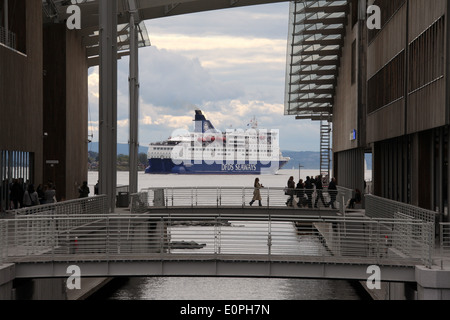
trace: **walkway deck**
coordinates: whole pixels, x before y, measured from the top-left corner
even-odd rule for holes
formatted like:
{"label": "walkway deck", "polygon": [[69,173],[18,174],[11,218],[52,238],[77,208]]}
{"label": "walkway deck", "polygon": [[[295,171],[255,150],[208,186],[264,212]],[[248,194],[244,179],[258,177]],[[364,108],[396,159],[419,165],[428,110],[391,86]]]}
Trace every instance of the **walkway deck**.
{"label": "walkway deck", "polygon": [[[146,207],[145,212],[135,211],[132,203],[130,208],[118,208],[114,214],[108,214],[97,210],[103,199],[99,197],[86,203],[81,201],[71,202],[65,207],[49,207],[30,215],[22,214],[6,217],[0,223],[7,230],[6,237],[0,238],[0,256],[5,263],[16,263],[16,277],[65,277],[68,265],[75,264],[83,268],[83,276],[92,277],[138,276],[238,276],[261,277],[301,277],[345,279],[367,279],[367,266],[374,264],[383,268],[384,279],[391,281],[414,282],[414,270],[416,265],[431,265],[434,261],[434,224],[423,219],[366,217],[361,210],[348,212],[343,216],[335,210],[321,209],[299,209],[284,207],[246,207],[223,205]],[[180,248],[180,244],[186,244],[186,248]],[[193,242],[197,246],[189,247]]]}

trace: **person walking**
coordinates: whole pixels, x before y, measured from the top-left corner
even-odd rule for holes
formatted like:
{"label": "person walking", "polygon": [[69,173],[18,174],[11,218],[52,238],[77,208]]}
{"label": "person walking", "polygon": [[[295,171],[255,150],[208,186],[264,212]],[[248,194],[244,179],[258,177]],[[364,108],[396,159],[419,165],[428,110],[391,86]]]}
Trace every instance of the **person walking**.
{"label": "person walking", "polygon": [[318,208],[318,203],[319,199],[321,200],[324,206],[327,206],[323,194],[323,190],[322,177],[320,174],[318,177],[317,175],[315,182],[316,186],[316,190],[317,194],[314,206],[316,208]]}
{"label": "person walking", "polygon": [[254,188],[253,198],[251,202],[250,201],[250,206],[252,206],[255,201],[259,201],[259,205],[261,208],[262,204],[261,202],[262,200],[262,199],[260,191],[261,188],[265,188],[264,187],[260,182],[259,178],[256,178],[254,184]]}
{"label": "person walking", "polygon": [[307,202],[308,208],[312,208],[312,199],[313,189],[314,187],[310,177],[308,175],[305,182],[305,191],[307,198]]}
{"label": "person walking", "polygon": [[286,203],[287,206],[292,207],[293,205],[294,196],[295,190],[295,183],[294,178],[295,177],[291,176],[288,181],[287,184],[287,190],[286,194],[290,196]]}
{"label": "person walking", "polygon": [[334,204],[336,200],[337,196],[337,190],[336,179],[334,178],[332,178],[329,184],[328,188],[328,192],[330,196],[330,201],[328,204],[328,208],[330,205],[332,209],[336,209]]}
{"label": "person walking", "polygon": [[303,182],[303,179],[300,179],[296,187],[296,192],[298,199],[299,197],[298,206],[299,208],[303,207],[304,203],[305,191],[305,186]]}

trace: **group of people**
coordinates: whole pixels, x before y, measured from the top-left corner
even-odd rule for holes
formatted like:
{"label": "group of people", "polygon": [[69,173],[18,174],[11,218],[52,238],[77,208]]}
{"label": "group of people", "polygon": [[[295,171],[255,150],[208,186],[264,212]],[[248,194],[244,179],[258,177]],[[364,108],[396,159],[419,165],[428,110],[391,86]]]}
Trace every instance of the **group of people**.
{"label": "group of people", "polygon": [[[296,185],[293,176],[290,177],[287,183],[287,188],[285,194],[290,196],[289,197],[285,205],[293,207],[294,205],[294,197],[297,196],[298,198],[297,207],[301,208],[305,207],[312,208],[318,208],[319,199],[325,207],[330,207],[335,210],[335,204],[337,193],[337,189],[336,182],[335,178],[332,178],[328,186],[328,193],[330,197],[330,201],[326,202],[323,191],[323,187],[322,176],[319,175],[314,178],[314,177],[307,176],[306,180],[300,179]],[[316,196],[313,205],[313,194],[315,190]]]}
{"label": "group of people", "polygon": [[24,184],[21,179],[14,179],[10,187],[10,191],[9,196],[12,203],[11,209],[16,209],[30,207],[44,204],[48,204],[56,202],[56,189],[54,185],[51,181],[44,185],[40,184],[37,188],[32,184]]}
{"label": "group of people", "polygon": [[[297,196],[299,200],[296,204],[299,208],[306,207],[313,208],[313,193],[315,188],[316,194],[316,198],[314,203],[314,207],[318,209],[318,203],[320,199],[324,206],[335,209],[335,204],[337,193],[336,179],[333,177],[328,186],[328,192],[330,196],[330,201],[326,203],[323,193],[322,177],[320,175],[314,178],[308,176],[304,182],[301,178],[296,186],[293,175],[290,177],[287,183],[287,187],[285,190],[285,194],[290,196],[289,197],[285,205],[293,207],[294,205],[294,197]],[[262,206],[262,199],[260,189],[265,187],[260,182],[259,178],[256,178],[254,184],[254,191],[252,201],[249,203],[251,207],[257,200],[259,202],[259,206]]]}
{"label": "group of people", "polygon": [[[36,189],[33,184],[29,183],[25,184],[21,179],[14,179],[11,184],[9,190],[9,198],[11,202],[11,209],[15,209],[31,207],[39,205],[50,204],[57,202],[56,195],[56,189],[54,184],[52,181],[48,181],[45,185],[40,184]],[[78,188],[80,198],[84,198],[89,196],[90,190],[86,181]]]}

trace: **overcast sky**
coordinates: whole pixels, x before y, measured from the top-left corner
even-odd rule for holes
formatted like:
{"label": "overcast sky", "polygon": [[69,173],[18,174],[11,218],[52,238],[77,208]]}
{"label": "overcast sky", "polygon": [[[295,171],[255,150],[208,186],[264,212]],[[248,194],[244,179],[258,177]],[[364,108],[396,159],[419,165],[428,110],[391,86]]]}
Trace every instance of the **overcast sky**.
{"label": "overcast sky", "polygon": [[[282,150],[303,151],[319,151],[319,125],[310,121],[298,121],[292,116],[284,116],[284,100],[289,11],[289,2],[231,9],[149,20],[146,23],[152,46],[140,49],[139,55],[140,71],[140,114],[139,141],[141,146],[166,139],[177,129],[193,129],[194,109],[201,109],[217,129],[225,130],[231,126],[236,129],[246,129],[251,118],[256,117],[260,128],[280,129],[280,146]],[[129,111],[128,92],[128,67],[129,61],[127,57],[119,61],[118,72],[118,116],[119,122],[118,143],[128,143],[129,130],[128,125]],[[90,134],[94,135],[93,141],[98,141],[98,68],[90,68],[89,73],[89,108]]]}

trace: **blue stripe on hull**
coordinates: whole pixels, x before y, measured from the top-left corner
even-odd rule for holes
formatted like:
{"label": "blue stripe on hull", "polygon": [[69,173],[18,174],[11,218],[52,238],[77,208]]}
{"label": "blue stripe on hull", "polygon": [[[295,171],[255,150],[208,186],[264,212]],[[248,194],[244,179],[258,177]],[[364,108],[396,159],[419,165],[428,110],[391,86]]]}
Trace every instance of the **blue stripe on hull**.
{"label": "blue stripe on hull", "polygon": [[223,164],[215,164],[209,165],[204,162],[201,164],[194,164],[190,166],[175,166],[171,159],[149,159],[149,166],[144,173],[149,174],[234,174],[258,174],[262,173],[262,169],[266,170],[270,169],[271,173],[275,173],[287,163],[286,161],[280,161],[278,167],[271,168],[271,164],[267,165],[259,163],[255,164],[245,163],[236,163],[227,165]]}

